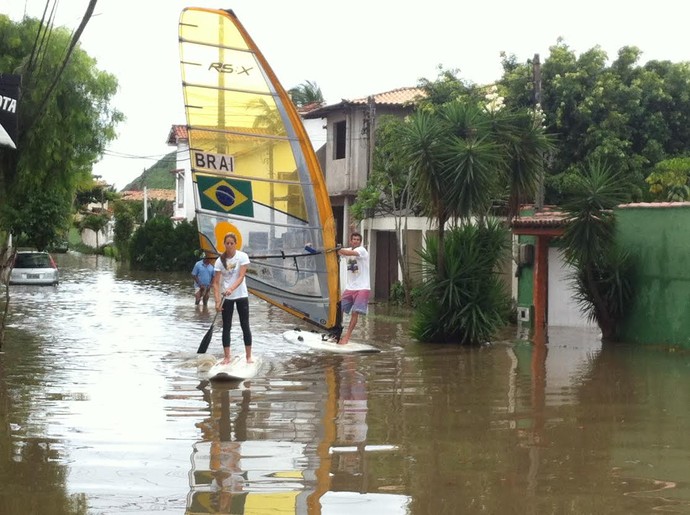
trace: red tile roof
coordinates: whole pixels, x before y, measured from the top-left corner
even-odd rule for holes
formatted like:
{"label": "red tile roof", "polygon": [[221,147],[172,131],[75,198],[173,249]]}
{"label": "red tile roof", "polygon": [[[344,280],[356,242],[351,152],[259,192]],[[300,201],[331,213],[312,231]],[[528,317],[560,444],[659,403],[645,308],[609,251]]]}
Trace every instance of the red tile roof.
{"label": "red tile roof", "polygon": [[173,125],[170,130],[167,140],[167,144],[173,146],[177,146],[179,140],[188,140],[188,135],[187,126],[183,125]]}
{"label": "red tile roof", "polygon": [[554,206],[545,206],[542,210],[536,211],[532,214],[517,217],[510,223],[513,234],[557,236],[561,234],[565,227],[566,214],[559,210]]}
{"label": "red tile roof", "polygon": [[[422,88],[414,87],[405,87],[403,88],[398,88],[390,91],[372,95],[374,102],[378,105],[407,105],[427,95]],[[368,104],[369,97],[365,97],[358,99],[350,100],[350,104],[359,104],[364,105]]]}
{"label": "red tile roof", "polygon": [[397,106],[402,107],[410,105],[425,95],[424,89],[415,87],[404,87],[381,93],[376,94],[361,98],[352,100],[343,99],[340,103],[328,105],[303,114],[304,119],[323,118],[329,113],[336,111],[341,111],[349,107],[361,107],[367,105],[370,97],[373,97],[374,103],[378,105]]}
{"label": "red tile roof", "polygon": [[[154,200],[159,200],[174,201],[176,197],[176,193],[175,190],[156,189],[147,189],[147,198]],[[121,192],[122,200],[129,201],[143,200],[144,190],[129,190]]]}

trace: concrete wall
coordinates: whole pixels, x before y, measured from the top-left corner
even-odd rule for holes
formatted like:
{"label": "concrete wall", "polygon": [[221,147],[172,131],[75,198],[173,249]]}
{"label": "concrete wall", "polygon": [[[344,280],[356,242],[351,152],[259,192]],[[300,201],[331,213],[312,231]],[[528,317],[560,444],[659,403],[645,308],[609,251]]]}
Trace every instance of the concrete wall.
{"label": "concrete wall", "polygon": [[637,266],[635,281],[636,289],[635,300],[632,310],[623,327],[623,340],[631,343],[666,344],[690,347],[690,202],[673,204],[663,203],[626,205],[616,210],[617,220],[617,236],[620,243],[635,259]]}

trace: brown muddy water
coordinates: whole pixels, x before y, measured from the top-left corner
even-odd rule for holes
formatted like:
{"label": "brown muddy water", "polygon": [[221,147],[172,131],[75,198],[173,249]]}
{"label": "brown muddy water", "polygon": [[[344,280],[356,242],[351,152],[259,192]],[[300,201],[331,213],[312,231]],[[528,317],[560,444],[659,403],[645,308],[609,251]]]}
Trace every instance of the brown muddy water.
{"label": "brown muddy water", "polygon": [[342,514],[367,515],[497,513],[690,513],[690,355],[624,345],[602,346],[595,331],[552,328],[546,349],[510,338],[477,348],[416,344],[407,334],[409,314],[378,304],[357,330],[357,337],[381,347],[381,354],[340,356],[309,351],[283,341],[280,333],[295,326],[295,320],[254,298],[250,303],[255,351],[264,357],[259,377],[242,383],[209,384],[203,377],[213,358],[222,355],[218,329],[207,355],[195,354],[214,314],[194,305],[191,279],[185,274],[129,274],[108,258],[70,254],[57,256],[62,276],[58,287],[12,287],[11,316],[0,363],[0,514]]}

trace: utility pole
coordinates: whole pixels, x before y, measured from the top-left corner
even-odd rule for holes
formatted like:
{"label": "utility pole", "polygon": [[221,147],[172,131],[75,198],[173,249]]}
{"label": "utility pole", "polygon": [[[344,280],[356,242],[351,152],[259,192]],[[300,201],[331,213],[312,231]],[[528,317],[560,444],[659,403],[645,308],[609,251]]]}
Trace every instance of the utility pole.
{"label": "utility pole", "polygon": [[[533,60],[532,66],[533,78],[533,102],[535,109],[539,112],[541,112],[541,67],[539,54],[535,54]],[[543,165],[539,174],[535,202],[535,211],[541,211],[544,206],[544,166]]]}
{"label": "utility pole", "polygon": [[374,96],[369,96],[367,101],[368,113],[367,111],[368,124],[367,128],[368,132],[367,148],[368,152],[367,161],[368,159],[367,174],[367,179],[371,176],[373,165],[373,159],[375,144],[375,127],[376,105]]}

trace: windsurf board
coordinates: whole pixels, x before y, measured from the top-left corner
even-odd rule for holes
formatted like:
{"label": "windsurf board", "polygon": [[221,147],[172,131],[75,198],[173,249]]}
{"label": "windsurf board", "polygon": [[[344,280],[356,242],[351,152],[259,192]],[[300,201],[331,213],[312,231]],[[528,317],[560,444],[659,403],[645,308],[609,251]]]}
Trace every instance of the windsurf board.
{"label": "windsurf board", "polygon": [[338,353],[376,353],[381,351],[378,348],[368,344],[351,341],[346,344],[338,344],[335,340],[326,338],[320,333],[296,329],[284,332],[283,337],[288,341],[295,344],[304,345],[312,349]]}

